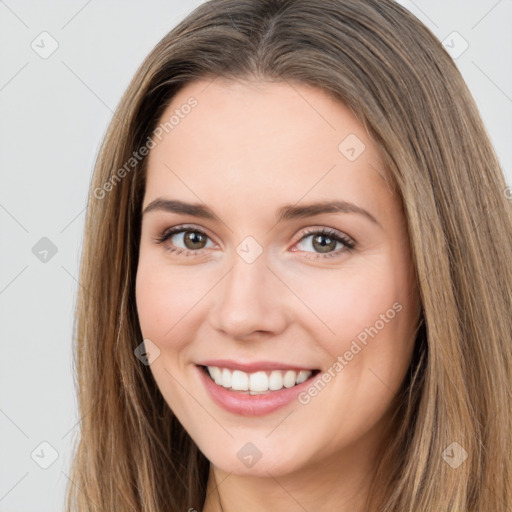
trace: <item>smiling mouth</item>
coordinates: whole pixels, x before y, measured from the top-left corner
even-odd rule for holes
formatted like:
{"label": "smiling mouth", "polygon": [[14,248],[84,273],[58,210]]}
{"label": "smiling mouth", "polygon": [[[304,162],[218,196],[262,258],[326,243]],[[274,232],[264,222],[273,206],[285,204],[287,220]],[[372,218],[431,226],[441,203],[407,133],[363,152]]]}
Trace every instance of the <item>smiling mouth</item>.
{"label": "smiling mouth", "polygon": [[247,373],[240,370],[234,370],[219,367],[199,365],[203,372],[216,384],[232,392],[255,395],[260,394],[267,394],[296,386],[305,382],[315,377],[320,371],[319,369],[295,371],[293,370],[276,370],[258,371],[251,373]]}

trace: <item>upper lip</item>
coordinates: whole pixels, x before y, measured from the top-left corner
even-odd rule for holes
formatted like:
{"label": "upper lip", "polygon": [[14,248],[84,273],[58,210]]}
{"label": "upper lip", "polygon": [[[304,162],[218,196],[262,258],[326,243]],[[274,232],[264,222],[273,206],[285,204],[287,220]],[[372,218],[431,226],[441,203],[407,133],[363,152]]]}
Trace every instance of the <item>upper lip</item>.
{"label": "upper lip", "polygon": [[272,361],[262,361],[244,362],[225,359],[219,359],[215,360],[207,360],[196,363],[201,366],[212,366],[231,369],[232,370],[239,370],[247,373],[251,373],[260,370],[279,370],[312,371],[315,369],[314,368],[298,365]]}

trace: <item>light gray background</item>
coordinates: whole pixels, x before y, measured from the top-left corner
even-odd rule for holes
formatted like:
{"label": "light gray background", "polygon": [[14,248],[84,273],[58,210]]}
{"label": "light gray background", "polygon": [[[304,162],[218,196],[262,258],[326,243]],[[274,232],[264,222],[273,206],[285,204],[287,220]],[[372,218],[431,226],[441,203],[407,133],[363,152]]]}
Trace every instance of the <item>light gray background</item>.
{"label": "light gray background", "polygon": [[[101,0],[40,2],[0,0],[0,135],[2,143],[0,154],[1,185],[0,192],[1,249],[0,258],[1,357],[0,365],[0,512],[36,511],[41,512],[63,510],[64,491],[68,481],[71,444],[79,429],[71,362],[71,334],[87,191],[98,148],[118,101],[140,63],[157,42],[190,11],[202,2]],[[512,181],[512,0],[405,0],[401,2],[457,53],[463,49],[463,40],[452,32],[457,31],[470,47],[455,59],[477,103],[510,185]],[[42,237],[50,239],[58,252],[33,254],[45,249]],[[50,50],[53,38],[59,46],[47,59],[39,55]],[[51,36],[39,35],[46,30]]]}

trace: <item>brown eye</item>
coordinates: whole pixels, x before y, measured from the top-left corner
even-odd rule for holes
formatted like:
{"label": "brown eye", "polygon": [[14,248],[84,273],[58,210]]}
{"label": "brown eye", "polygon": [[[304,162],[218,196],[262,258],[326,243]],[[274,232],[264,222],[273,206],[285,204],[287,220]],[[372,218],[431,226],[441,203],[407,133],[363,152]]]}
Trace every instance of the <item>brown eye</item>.
{"label": "brown eye", "polygon": [[312,246],[317,250],[322,253],[329,252],[336,248],[337,240],[328,236],[324,234],[318,234],[313,237],[312,242]]}
{"label": "brown eye", "polygon": [[198,249],[202,249],[206,244],[207,237],[203,234],[199,232],[195,231],[184,231],[185,234],[183,238],[184,243],[187,249],[192,249],[190,250]]}
{"label": "brown eye", "polygon": [[[343,253],[348,252],[355,248],[356,244],[352,239],[347,236],[330,229],[325,228],[320,230],[312,230],[304,234],[297,244],[298,246],[302,245],[302,251],[314,254],[310,254],[306,257],[313,258],[319,258],[335,256],[339,256]],[[337,244],[341,246],[338,250],[336,250]],[[309,243],[305,242],[309,239]],[[307,249],[313,249],[311,251]]]}
{"label": "brown eye", "polygon": [[204,232],[198,229],[194,229],[180,226],[164,230],[164,231],[155,238],[156,243],[164,245],[167,250],[174,253],[179,254],[183,252],[188,253],[185,255],[196,255],[195,253],[199,254],[202,249],[206,248],[209,238]]}

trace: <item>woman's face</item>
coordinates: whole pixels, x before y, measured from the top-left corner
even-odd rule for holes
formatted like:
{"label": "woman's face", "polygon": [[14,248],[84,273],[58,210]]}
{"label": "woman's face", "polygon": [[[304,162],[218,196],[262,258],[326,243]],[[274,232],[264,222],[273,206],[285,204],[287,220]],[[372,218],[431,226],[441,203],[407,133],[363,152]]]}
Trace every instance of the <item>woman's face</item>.
{"label": "woman's face", "polygon": [[[318,89],[296,84],[257,82],[230,82],[220,78],[188,84],[174,98],[161,120],[162,125],[149,154],[136,288],[138,314],[153,376],[167,403],[203,453],[217,467],[236,474],[281,475],[332,461],[359,463],[370,459],[381,442],[393,397],[401,385],[411,358],[420,308],[401,203],[386,185],[383,166],[376,146],[350,110]],[[209,365],[216,384],[201,367]],[[182,226],[180,231],[169,235],[169,229]]]}

